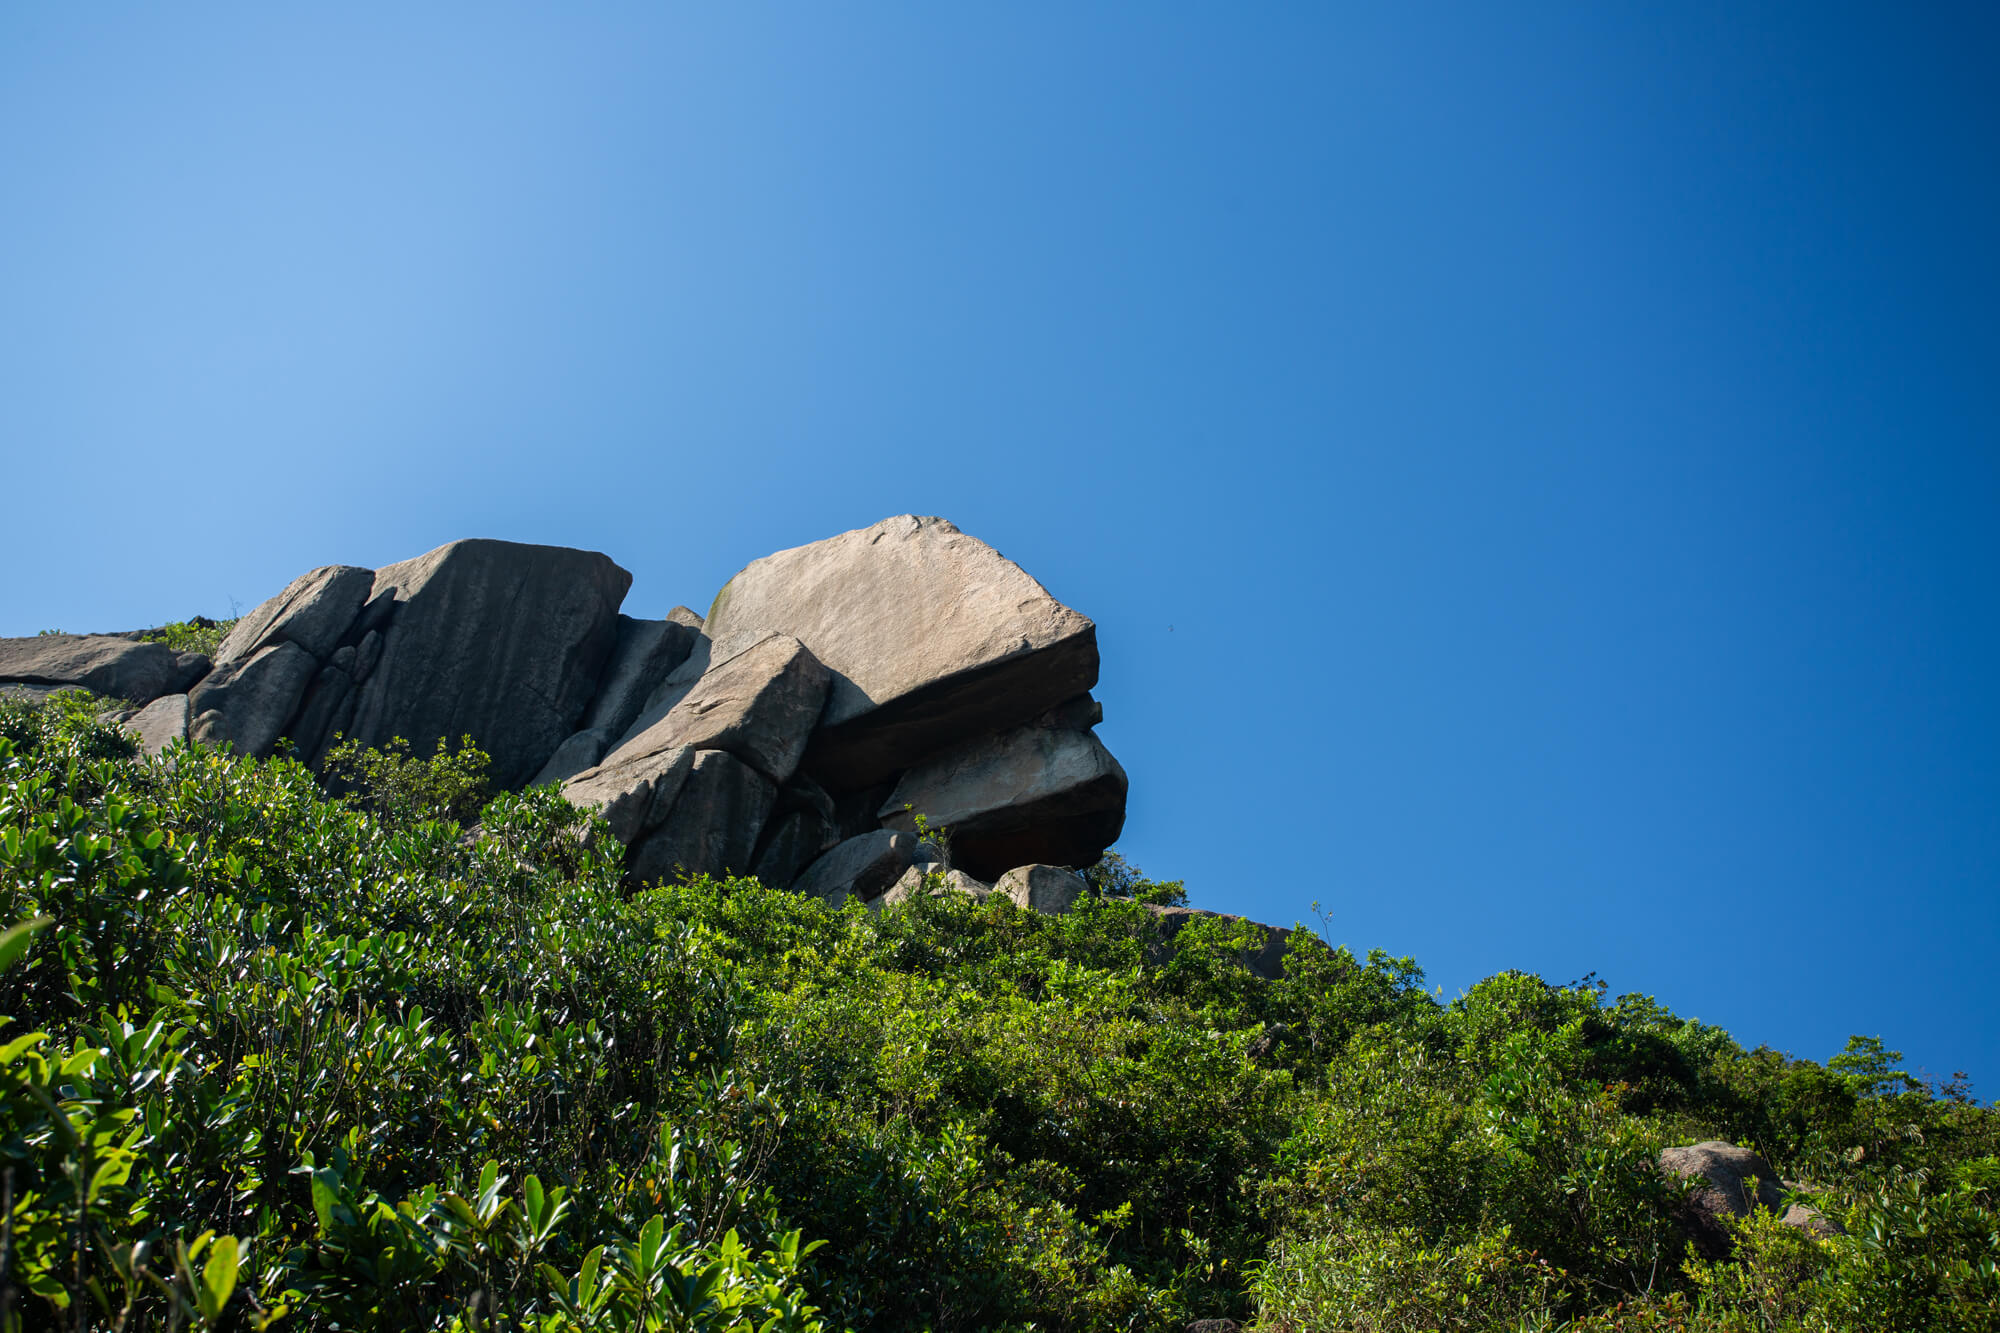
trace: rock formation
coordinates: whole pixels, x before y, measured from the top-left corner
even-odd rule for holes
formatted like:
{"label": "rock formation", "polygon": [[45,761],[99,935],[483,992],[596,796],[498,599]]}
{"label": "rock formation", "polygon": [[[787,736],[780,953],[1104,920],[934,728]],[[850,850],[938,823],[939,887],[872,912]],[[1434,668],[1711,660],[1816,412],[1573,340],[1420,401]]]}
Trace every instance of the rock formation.
{"label": "rock formation", "polygon": [[127,702],[126,724],[153,753],[182,737],[261,757],[288,738],[296,756],[317,767],[338,736],[379,747],[401,736],[419,756],[468,734],[491,758],[490,778],[505,788],[560,781],[569,800],[598,809],[625,846],[634,883],[686,873],[747,873],[835,900],[877,901],[907,878],[904,895],[923,889],[915,815],[952,827],[955,867],[942,883],[961,892],[1001,892],[1042,910],[1063,910],[1078,890],[1062,867],[1090,866],[1122,828],[1127,777],[1093,732],[1103,710],[1089,694],[1098,674],[1095,626],[995,550],[942,519],[903,516],[751,562],[721,589],[705,619],[681,607],[654,621],[619,613],[631,576],[600,553],[487,540],[463,540],[380,570],[334,565],[308,571],[236,623],[210,660],[125,635],[53,635],[0,641],[0,683],[31,692],[80,686]]}
{"label": "rock formation", "polygon": [[1752,1150],[1722,1141],[1707,1141],[1684,1147],[1669,1147],[1659,1154],[1662,1171],[1693,1183],[1681,1221],[1699,1252],[1712,1259],[1728,1258],[1734,1243],[1725,1219],[1745,1217],[1756,1207],[1781,1214],[1780,1223],[1823,1236],[1840,1231],[1838,1224],[1811,1207],[1799,1203],[1785,1204],[1786,1193],[1797,1188],[1796,1184],[1779,1180],[1763,1157]]}

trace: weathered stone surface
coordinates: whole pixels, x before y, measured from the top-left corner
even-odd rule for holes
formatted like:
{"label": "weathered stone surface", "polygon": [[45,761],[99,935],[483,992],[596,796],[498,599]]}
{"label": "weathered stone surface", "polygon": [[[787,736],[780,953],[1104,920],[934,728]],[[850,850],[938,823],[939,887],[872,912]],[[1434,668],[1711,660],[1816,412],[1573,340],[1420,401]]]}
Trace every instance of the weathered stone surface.
{"label": "weathered stone surface", "polygon": [[677,605],[668,612],[665,619],[670,622],[691,628],[698,632],[703,630],[705,622],[704,617],[683,605]]}
{"label": "weathered stone surface", "polygon": [[[297,719],[290,725],[289,732],[299,755],[310,764],[317,763],[329,747],[334,732],[343,730],[351,716],[354,703],[354,683],[350,672],[340,665],[329,664],[319,671],[303,700]],[[344,654],[350,664],[353,659],[352,650],[344,649],[334,655],[338,659]]]}
{"label": "weathered stone surface", "polygon": [[651,621],[619,615],[617,642],[585,719],[583,728],[601,730],[614,739],[623,736],[640,714],[653,690],[687,660],[701,634],[699,628],[674,619]]}
{"label": "weathered stone surface", "polygon": [[994,891],[1010,898],[1020,907],[1051,915],[1064,913],[1088,892],[1088,886],[1082,876],[1064,867],[1035,864],[1018,867],[1006,872],[993,885]]}
{"label": "weathered stone surface", "polygon": [[574,804],[594,808],[605,818],[614,836],[629,847],[646,831],[658,825],[671,810],[691,770],[696,753],[690,748],[649,753],[612,768],[597,767],[580,773],[564,784],[563,795]]}
{"label": "weathered stone surface", "polygon": [[375,572],[372,595],[357,624],[370,621],[385,594],[393,594],[393,613],[386,617],[381,658],[360,688],[350,736],[378,748],[397,736],[408,738],[414,752],[428,755],[438,742],[468,734],[492,759],[489,775],[497,787],[519,787],[541,768],[561,742],[575,731],[617,639],[616,611],[631,576],[599,553],[479,539],[456,542]]}
{"label": "weathered stone surface", "polygon": [[685,747],[729,751],[779,785],[793,776],[825,701],[830,680],[826,670],[798,639],[770,634],[708,667],[663,717],[619,744],[600,765],[608,769],[653,752]]}
{"label": "weathered stone surface", "polygon": [[189,735],[208,745],[233,744],[236,754],[260,757],[269,755],[276,740],[284,733],[319,668],[312,655],[297,645],[286,641],[262,649],[249,658],[214,670],[191,693]]}
{"label": "weathered stone surface", "polygon": [[1127,782],[1123,769],[1091,732],[1025,726],[953,749],[909,770],[877,812],[885,827],[912,829],[914,813],[951,830],[954,860],[975,875],[997,877],[1010,867],[1031,864],[1086,866],[1094,864],[1122,830]]}
{"label": "weathered stone surface", "polygon": [[996,886],[986,884],[959,870],[954,869],[939,871],[932,866],[912,864],[886,892],[866,905],[872,910],[896,906],[926,895],[962,894],[982,901],[996,891]]}
{"label": "weathered stone surface", "polygon": [[374,572],[363,568],[337,565],[317,568],[293,580],[285,589],[243,616],[224,639],[214,657],[218,667],[245,660],[267,646],[290,641],[322,661],[334,651],[355,621],[374,584]]}
{"label": "weathered stone surface", "polygon": [[781,888],[791,885],[809,864],[834,845],[838,838],[831,821],[817,810],[802,807],[773,817],[763,836],[762,845],[753,862],[752,874],[766,885]]}
{"label": "weathered stone surface", "polygon": [[1691,1240],[1705,1256],[1716,1259],[1727,1258],[1734,1244],[1725,1218],[1742,1218],[1758,1206],[1781,1214],[1780,1223],[1825,1235],[1839,1232],[1838,1224],[1811,1208],[1797,1203],[1786,1208],[1783,1197],[1793,1186],[1779,1179],[1766,1160],[1755,1151],[1722,1141],[1707,1141],[1683,1147],[1666,1148],[1660,1154],[1660,1168],[1671,1176],[1698,1181],[1688,1199],[1683,1220]]}
{"label": "weathered stone surface", "polygon": [[563,742],[527,785],[534,786],[566,781],[597,765],[614,738],[604,728],[590,728],[573,734]]}
{"label": "weathered stone surface", "polygon": [[125,721],[122,726],[137,739],[143,753],[156,756],[174,741],[185,737],[189,718],[189,698],[185,693],[159,697]]}
{"label": "weathered stone surface", "polygon": [[1241,961],[1253,974],[1270,981],[1283,975],[1282,960],[1288,947],[1289,932],[1235,915],[1178,906],[1163,906],[1148,904],[1147,910],[1155,919],[1156,936],[1149,948],[1149,956],[1153,962],[1162,962],[1172,955],[1177,938],[1186,926],[1199,919],[1218,919],[1230,924],[1243,923],[1251,928],[1252,947],[1241,954]]}
{"label": "weathered stone surface", "polygon": [[1021,568],[943,519],[905,516],[753,561],[723,587],[707,616],[706,633],[715,640],[746,631],[785,633],[805,643],[834,674],[832,690],[805,767],[832,791],[850,791],[881,780],[939,748],[1024,722],[1091,687],[1098,673],[1095,625],[1059,602]]}
{"label": "weathered stone surface", "polygon": [[777,785],[727,751],[705,749],[696,753],[686,779],[664,820],[632,849],[627,872],[638,883],[658,882],[695,874],[720,875],[749,872],[753,848],[776,797]]}
{"label": "weathered stone surface", "polygon": [[384,640],[381,631],[371,629],[362,635],[356,648],[356,655],[352,673],[354,681],[358,685],[366,681],[380,660]]}
{"label": "weathered stone surface", "polygon": [[882,895],[911,865],[918,841],[912,834],[891,830],[879,830],[841,842],[812,863],[794,885],[795,890],[809,896],[821,898],[836,906],[851,896],[865,901]]}
{"label": "weathered stone surface", "polygon": [[43,686],[71,685],[142,705],[165,694],[185,691],[209,664],[205,656],[177,654],[162,643],[137,641],[122,636],[57,634],[0,639],[0,681]]}

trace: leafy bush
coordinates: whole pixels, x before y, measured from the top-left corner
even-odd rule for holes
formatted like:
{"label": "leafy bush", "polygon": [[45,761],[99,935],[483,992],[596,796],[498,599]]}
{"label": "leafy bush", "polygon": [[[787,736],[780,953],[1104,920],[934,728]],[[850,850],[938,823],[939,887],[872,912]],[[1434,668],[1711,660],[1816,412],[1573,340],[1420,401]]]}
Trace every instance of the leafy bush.
{"label": "leafy bush", "polygon": [[239,619],[217,620],[197,615],[187,620],[173,622],[145,632],[140,636],[143,640],[163,643],[176,652],[185,653],[200,653],[212,656]]}
{"label": "leafy bush", "polygon": [[337,788],[346,789],[352,802],[393,824],[440,820],[463,824],[475,817],[486,799],[489,756],[475,746],[470,736],[463,736],[455,753],[442,737],[429,760],[412,757],[408,740],[396,736],[381,750],[336,736],[337,743],[328,751],[322,766],[325,779]]}
{"label": "leafy bush", "polygon": [[[1190,923],[1169,952],[1131,879],[1054,917],[949,894],[881,912],[827,906],[745,880],[621,888],[622,852],[599,820],[543,789],[478,804],[485,758],[469,742],[426,759],[344,745],[337,800],[289,756],[256,763],[182,744],[146,760],[86,705],[0,707],[0,922],[0,1055],[0,1326],[393,1329],[1170,1329],[1224,1315],[1289,1330],[1457,1328],[1992,1328],[2000,1126],[1959,1085],[1917,1086],[1865,1040],[1827,1067],[1752,1050],[1643,998],[1506,973],[1443,1005],[1411,960],[1328,949],[1298,930],[1281,980],[1260,982],[1240,965],[1247,925]],[[1730,1264],[1693,1263],[1673,1221],[1681,1194],[1651,1166],[1660,1144],[1714,1136],[1752,1142],[1849,1229],[1823,1240],[1752,1218]]]}

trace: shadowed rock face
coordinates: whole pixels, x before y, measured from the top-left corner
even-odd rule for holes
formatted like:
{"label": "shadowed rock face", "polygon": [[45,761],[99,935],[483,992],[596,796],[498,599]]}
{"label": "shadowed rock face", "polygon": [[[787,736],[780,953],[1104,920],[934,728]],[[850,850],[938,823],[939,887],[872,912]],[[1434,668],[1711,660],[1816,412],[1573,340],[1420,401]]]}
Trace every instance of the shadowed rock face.
{"label": "shadowed rock face", "polygon": [[392,599],[380,661],[359,691],[348,735],[366,745],[383,746],[396,736],[409,740],[415,754],[429,754],[438,742],[469,734],[492,759],[491,776],[499,786],[518,787],[537,772],[583,717],[617,639],[617,612],[632,576],[599,553],[485,540],[466,540],[375,572],[369,602]]}
{"label": "shadowed rock face", "polygon": [[974,741],[935,757],[907,771],[878,813],[884,827],[913,830],[915,812],[951,829],[954,861],[975,876],[994,880],[1011,868],[1035,864],[1089,866],[1122,830],[1128,784],[1125,773],[1092,732],[1032,725]]}

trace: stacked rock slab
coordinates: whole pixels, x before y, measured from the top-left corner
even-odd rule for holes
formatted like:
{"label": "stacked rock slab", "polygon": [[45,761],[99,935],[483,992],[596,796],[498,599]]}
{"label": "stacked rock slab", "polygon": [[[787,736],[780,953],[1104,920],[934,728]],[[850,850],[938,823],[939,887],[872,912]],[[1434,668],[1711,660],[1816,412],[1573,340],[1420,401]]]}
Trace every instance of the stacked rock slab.
{"label": "stacked rock slab", "polygon": [[24,694],[65,687],[77,687],[142,706],[168,694],[183,692],[207,671],[210,659],[199,654],[178,654],[161,643],[145,642],[121,635],[47,634],[22,638],[0,639],[0,683],[25,687]]}

